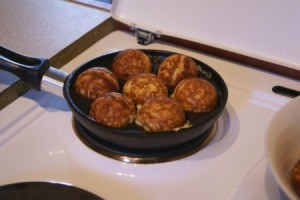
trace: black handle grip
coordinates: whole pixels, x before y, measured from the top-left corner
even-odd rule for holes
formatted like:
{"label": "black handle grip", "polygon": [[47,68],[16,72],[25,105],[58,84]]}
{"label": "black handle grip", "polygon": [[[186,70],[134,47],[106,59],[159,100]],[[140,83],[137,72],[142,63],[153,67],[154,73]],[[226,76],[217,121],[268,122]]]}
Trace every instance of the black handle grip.
{"label": "black handle grip", "polygon": [[5,48],[1,46],[0,47],[0,69],[12,73],[17,76],[30,86],[32,89],[40,91],[41,87],[41,81],[43,76],[47,70],[50,66],[50,63],[48,59],[38,58],[26,57],[28,56],[21,55]]}

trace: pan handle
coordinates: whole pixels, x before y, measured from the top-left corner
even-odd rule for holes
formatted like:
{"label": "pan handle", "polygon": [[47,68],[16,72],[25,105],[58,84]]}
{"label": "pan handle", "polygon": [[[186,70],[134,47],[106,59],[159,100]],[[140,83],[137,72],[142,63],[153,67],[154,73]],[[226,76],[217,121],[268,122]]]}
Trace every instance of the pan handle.
{"label": "pan handle", "polygon": [[12,73],[17,76],[29,85],[32,89],[40,91],[41,89],[41,81],[43,76],[47,70],[50,66],[50,63],[48,59],[40,58],[34,58],[22,55],[0,46],[0,69]]}

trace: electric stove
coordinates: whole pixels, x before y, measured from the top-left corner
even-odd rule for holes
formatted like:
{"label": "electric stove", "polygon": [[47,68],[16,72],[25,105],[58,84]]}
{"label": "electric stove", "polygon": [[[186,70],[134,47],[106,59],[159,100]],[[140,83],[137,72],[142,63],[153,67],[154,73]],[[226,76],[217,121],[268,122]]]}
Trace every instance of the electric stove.
{"label": "electric stove", "polygon": [[[279,85],[288,86],[295,89],[299,88],[299,82],[294,80],[283,77],[203,54],[166,43],[155,43],[144,46],[137,44],[133,35],[120,31],[115,31],[96,43],[80,55],[64,66],[62,70],[70,72],[81,64],[104,53],[129,48],[138,48],[161,49],[186,54],[198,59],[214,68],[224,79],[228,86],[229,96],[226,108],[216,123],[217,130],[206,145],[187,155],[178,158],[156,163],[139,163],[131,162],[133,158],[114,159],[91,148],[79,138],[74,129],[72,114],[63,98],[46,92],[29,91],[0,112],[0,157],[1,185],[23,182],[56,182],[70,184],[88,191],[104,199],[205,199],[230,199],[244,191],[240,189],[245,183],[249,174],[259,183],[269,180],[273,181],[266,164],[260,164],[263,174],[250,172],[264,160],[264,137],[266,129],[270,120],[277,110],[292,99],[272,92],[272,87]],[[252,184],[253,195],[258,194],[262,197],[276,196],[282,194],[275,183],[271,188],[266,182],[265,184]],[[244,197],[251,195],[248,190]],[[113,43],[116,39],[119,43]]]}
{"label": "electric stove", "polygon": [[89,141],[89,135],[78,135],[80,125],[76,124],[64,98],[45,92],[30,91],[0,111],[0,185],[4,186],[8,185],[32,183],[57,183],[82,189],[101,198],[108,199],[227,199],[286,199],[285,195],[281,191],[269,171],[264,156],[264,138],[270,120],[281,107],[292,99],[273,92],[275,86],[282,86],[296,90],[300,89],[298,80],[261,70],[242,64],[206,54],[171,43],[163,42],[159,40],[145,46],[137,43],[135,35],[121,30],[116,30],[97,42],[60,69],[69,73],[82,64],[96,57],[107,53],[131,48],[142,49],[155,49],[171,51],[188,55],[205,63],[214,69],[222,76],[228,87],[228,101],[223,112],[202,142],[196,143],[191,149],[171,155],[159,155],[145,158],[140,156],[121,154],[100,145],[100,148],[93,146],[93,141]]}

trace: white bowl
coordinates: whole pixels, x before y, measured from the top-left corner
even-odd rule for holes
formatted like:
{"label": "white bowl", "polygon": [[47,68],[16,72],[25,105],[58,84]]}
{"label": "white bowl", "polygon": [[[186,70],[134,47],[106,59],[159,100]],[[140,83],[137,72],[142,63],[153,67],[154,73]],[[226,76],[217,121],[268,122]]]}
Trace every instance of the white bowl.
{"label": "white bowl", "polygon": [[279,185],[288,196],[289,198],[294,199],[300,199],[295,192],[292,187],[291,182],[291,173],[292,169],[296,163],[300,160],[300,97],[297,97],[282,107],[275,115],[272,119],[268,127],[267,132],[265,139],[265,148],[267,160],[270,169],[272,173]]}

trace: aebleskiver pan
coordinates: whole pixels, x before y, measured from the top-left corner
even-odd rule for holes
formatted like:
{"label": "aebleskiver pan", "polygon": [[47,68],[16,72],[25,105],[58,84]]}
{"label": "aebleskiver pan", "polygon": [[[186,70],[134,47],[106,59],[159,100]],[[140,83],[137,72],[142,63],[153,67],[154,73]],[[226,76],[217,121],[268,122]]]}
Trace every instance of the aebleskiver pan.
{"label": "aebleskiver pan", "polygon": [[[211,111],[207,113],[186,113],[187,119],[193,125],[189,128],[183,128],[178,131],[156,132],[146,132],[141,128],[134,124],[134,123],[120,129],[112,128],[99,123],[88,116],[89,104],[75,93],[75,80],[79,74],[89,68],[99,66],[110,69],[113,59],[119,52],[108,53],[95,58],[83,64],[69,74],[50,66],[50,62],[46,59],[26,57],[0,46],[0,69],[10,72],[18,76],[28,84],[33,89],[38,91],[45,88],[50,92],[57,93],[55,90],[63,94],[66,101],[76,120],[86,129],[99,138],[112,145],[119,146],[123,148],[145,150],[159,150],[176,147],[190,141],[199,136],[212,127],[224,109],[226,105],[228,97],[228,89],[223,79],[214,69],[202,62],[193,58],[196,63],[199,67],[199,76],[211,82],[216,88],[218,95],[218,102],[216,107]],[[153,68],[153,73],[156,73],[161,62],[167,57],[175,53],[173,52],[158,50],[151,50],[141,49],[150,57]]]}

